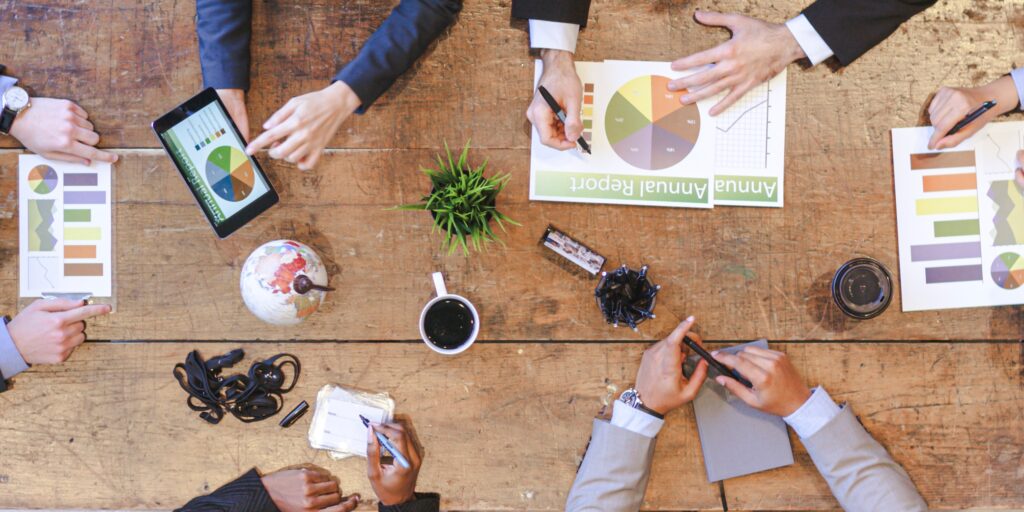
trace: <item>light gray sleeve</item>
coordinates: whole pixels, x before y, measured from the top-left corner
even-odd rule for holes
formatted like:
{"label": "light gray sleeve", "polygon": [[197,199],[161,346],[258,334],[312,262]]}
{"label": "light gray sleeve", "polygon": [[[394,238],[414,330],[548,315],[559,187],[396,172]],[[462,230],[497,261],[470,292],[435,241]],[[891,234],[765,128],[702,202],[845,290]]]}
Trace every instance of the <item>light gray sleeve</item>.
{"label": "light gray sleeve", "polygon": [[568,497],[566,511],[593,511],[636,512],[641,506],[648,481],[656,440],[613,425],[603,420],[594,420],[591,441]]}
{"label": "light gray sleeve", "polygon": [[874,512],[903,512],[926,511],[928,507],[905,471],[871,435],[861,425],[849,407],[845,407],[836,417],[810,437],[801,440],[809,453],[815,465],[827,482],[833,494],[844,509],[849,512],[867,511]]}

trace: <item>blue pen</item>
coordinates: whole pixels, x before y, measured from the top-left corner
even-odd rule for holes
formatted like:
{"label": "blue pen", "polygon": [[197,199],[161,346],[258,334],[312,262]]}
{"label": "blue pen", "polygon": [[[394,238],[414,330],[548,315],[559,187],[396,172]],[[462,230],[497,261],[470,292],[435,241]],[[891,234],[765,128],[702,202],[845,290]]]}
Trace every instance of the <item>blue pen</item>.
{"label": "blue pen", "polygon": [[[411,467],[407,459],[399,452],[385,435],[375,430],[372,431],[376,436],[379,442],[387,451],[391,453],[393,457],[403,468],[410,469]],[[359,417],[363,423],[368,428],[370,428],[370,421],[360,414]]]}

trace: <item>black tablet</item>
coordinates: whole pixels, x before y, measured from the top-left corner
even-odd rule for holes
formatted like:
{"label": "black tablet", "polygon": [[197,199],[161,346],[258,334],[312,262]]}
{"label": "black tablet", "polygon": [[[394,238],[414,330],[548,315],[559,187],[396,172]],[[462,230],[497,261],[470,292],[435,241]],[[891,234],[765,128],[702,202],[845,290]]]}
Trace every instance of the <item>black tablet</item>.
{"label": "black tablet", "polygon": [[278,195],[255,159],[245,153],[245,143],[214,89],[208,88],[152,123],[152,127],[220,238],[226,237],[278,202]]}

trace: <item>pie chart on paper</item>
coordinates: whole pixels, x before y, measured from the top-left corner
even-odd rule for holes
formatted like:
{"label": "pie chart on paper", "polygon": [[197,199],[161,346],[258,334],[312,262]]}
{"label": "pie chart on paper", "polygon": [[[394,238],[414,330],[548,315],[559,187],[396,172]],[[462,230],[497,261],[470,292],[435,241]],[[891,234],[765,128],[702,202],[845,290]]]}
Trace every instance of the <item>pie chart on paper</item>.
{"label": "pie chart on paper", "polygon": [[991,276],[997,285],[1004,289],[1011,290],[1020,287],[1024,282],[1024,259],[1019,254],[1011,252],[1007,252],[999,255],[993,262],[991,268]]}
{"label": "pie chart on paper", "polygon": [[255,175],[251,163],[245,153],[231,146],[221,146],[213,150],[208,157],[206,165],[206,176],[214,193],[225,200],[232,202],[242,201],[251,194],[255,184]]}
{"label": "pie chart on paper", "polygon": [[679,99],[686,91],[668,91],[669,78],[656,75],[646,75],[631,80],[618,89],[608,104],[605,116],[605,131],[614,152],[628,164],[644,170],[661,170],[679,163],[687,157],[696,144],[700,130],[700,114],[695,104],[683,105]]}
{"label": "pie chart on paper", "polygon": [[58,174],[53,168],[47,165],[38,165],[30,170],[28,177],[29,186],[36,194],[46,195],[56,189],[58,181]]}

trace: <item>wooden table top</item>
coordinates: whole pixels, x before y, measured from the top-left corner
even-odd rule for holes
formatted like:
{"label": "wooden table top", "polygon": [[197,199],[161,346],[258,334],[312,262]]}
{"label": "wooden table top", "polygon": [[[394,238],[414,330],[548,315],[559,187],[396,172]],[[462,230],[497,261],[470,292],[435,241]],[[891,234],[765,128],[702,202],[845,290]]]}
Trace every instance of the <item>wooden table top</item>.
{"label": "wooden table top", "polygon": [[[809,382],[823,384],[837,400],[848,400],[868,428],[906,468],[933,508],[1024,507],[1024,350],[1019,306],[902,314],[898,295],[883,316],[863,323],[846,319],[831,305],[828,284],[837,266],[854,256],[873,256],[899,275],[889,129],[920,124],[928,96],[941,85],[975,85],[1011,70],[1022,45],[1019,6],[948,0],[913,19],[877,48],[846,69],[789,67],[786,139],[786,205],[783,209],[717,208],[710,211],[528,202],[530,128],[524,116],[533,69],[523,22],[510,21],[508,1],[469,0],[451,31],[365,115],[346,121],[317,170],[308,173],[263,158],[282,203],[227,240],[217,240],[148,125],[201,87],[192,1],[86,3],[42,0],[0,6],[0,26],[18,28],[0,40],[0,52],[10,71],[41,96],[72,98],[88,110],[105,146],[122,156],[115,166],[116,313],[89,324],[90,339],[64,366],[34,369],[18,377],[16,390],[0,395],[0,507],[172,508],[255,465],[267,470],[308,460],[329,467],[348,488],[369,492],[360,463],[331,461],[305,444],[306,419],[287,431],[270,422],[244,426],[230,418],[214,428],[193,417],[169,371],[193,347],[210,356],[244,344],[250,358],[290,350],[306,364],[299,388],[288,397],[288,408],[329,382],[389,391],[414,424],[429,453],[419,488],[443,493],[443,507],[462,510],[561,509],[601,399],[630,386],[644,346],[668,332],[676,319],[693,313],[705,338],[725,343],[763,337],[792,355]],[[292,96],[322,87],[388,13],[391,2],[255,2],[250,115],[255,126]],[[708,485],[691,412],[673,413],[662,435],[645,509],[800,509],[838,507],[797,440],[794,467]],[[524,225],[506,235],[507,248],[469,257],[442,255],[426,213],[384,210],[419,198],[428,186],[419,172],[446,141],[455,145],[473,141],[472,157],[514,176],[498,207]],[[690,18],[695,7],[740,12],[779,22],[799,12],[803,1],[643,2],[594,0],[590,24],[580,38],[577,60],[670,60],[726,39],[726,31],[698,27]],[[303,241],[321,253],[339,289],[309,321],[293,329],[262,324],[246,310],[237,289],[244,258],[261,243],[282,237]],[[653,281],[663,285],[654,320],[637,333],[604,325],[591,295],[595,282],[569,274],[546,260],[536,240],[551,222],[608,256],[610,265],[648,263]],[[432,271],[444,271],[450,290],[471,298],[481,312],[481,342],[452,361],[431,353],[418,342],[417,315],[432,293]],[[0,304],[17,304],[17,149],[0,149]],[[2,138],[0,148],[17,148],[12,138]]]}

